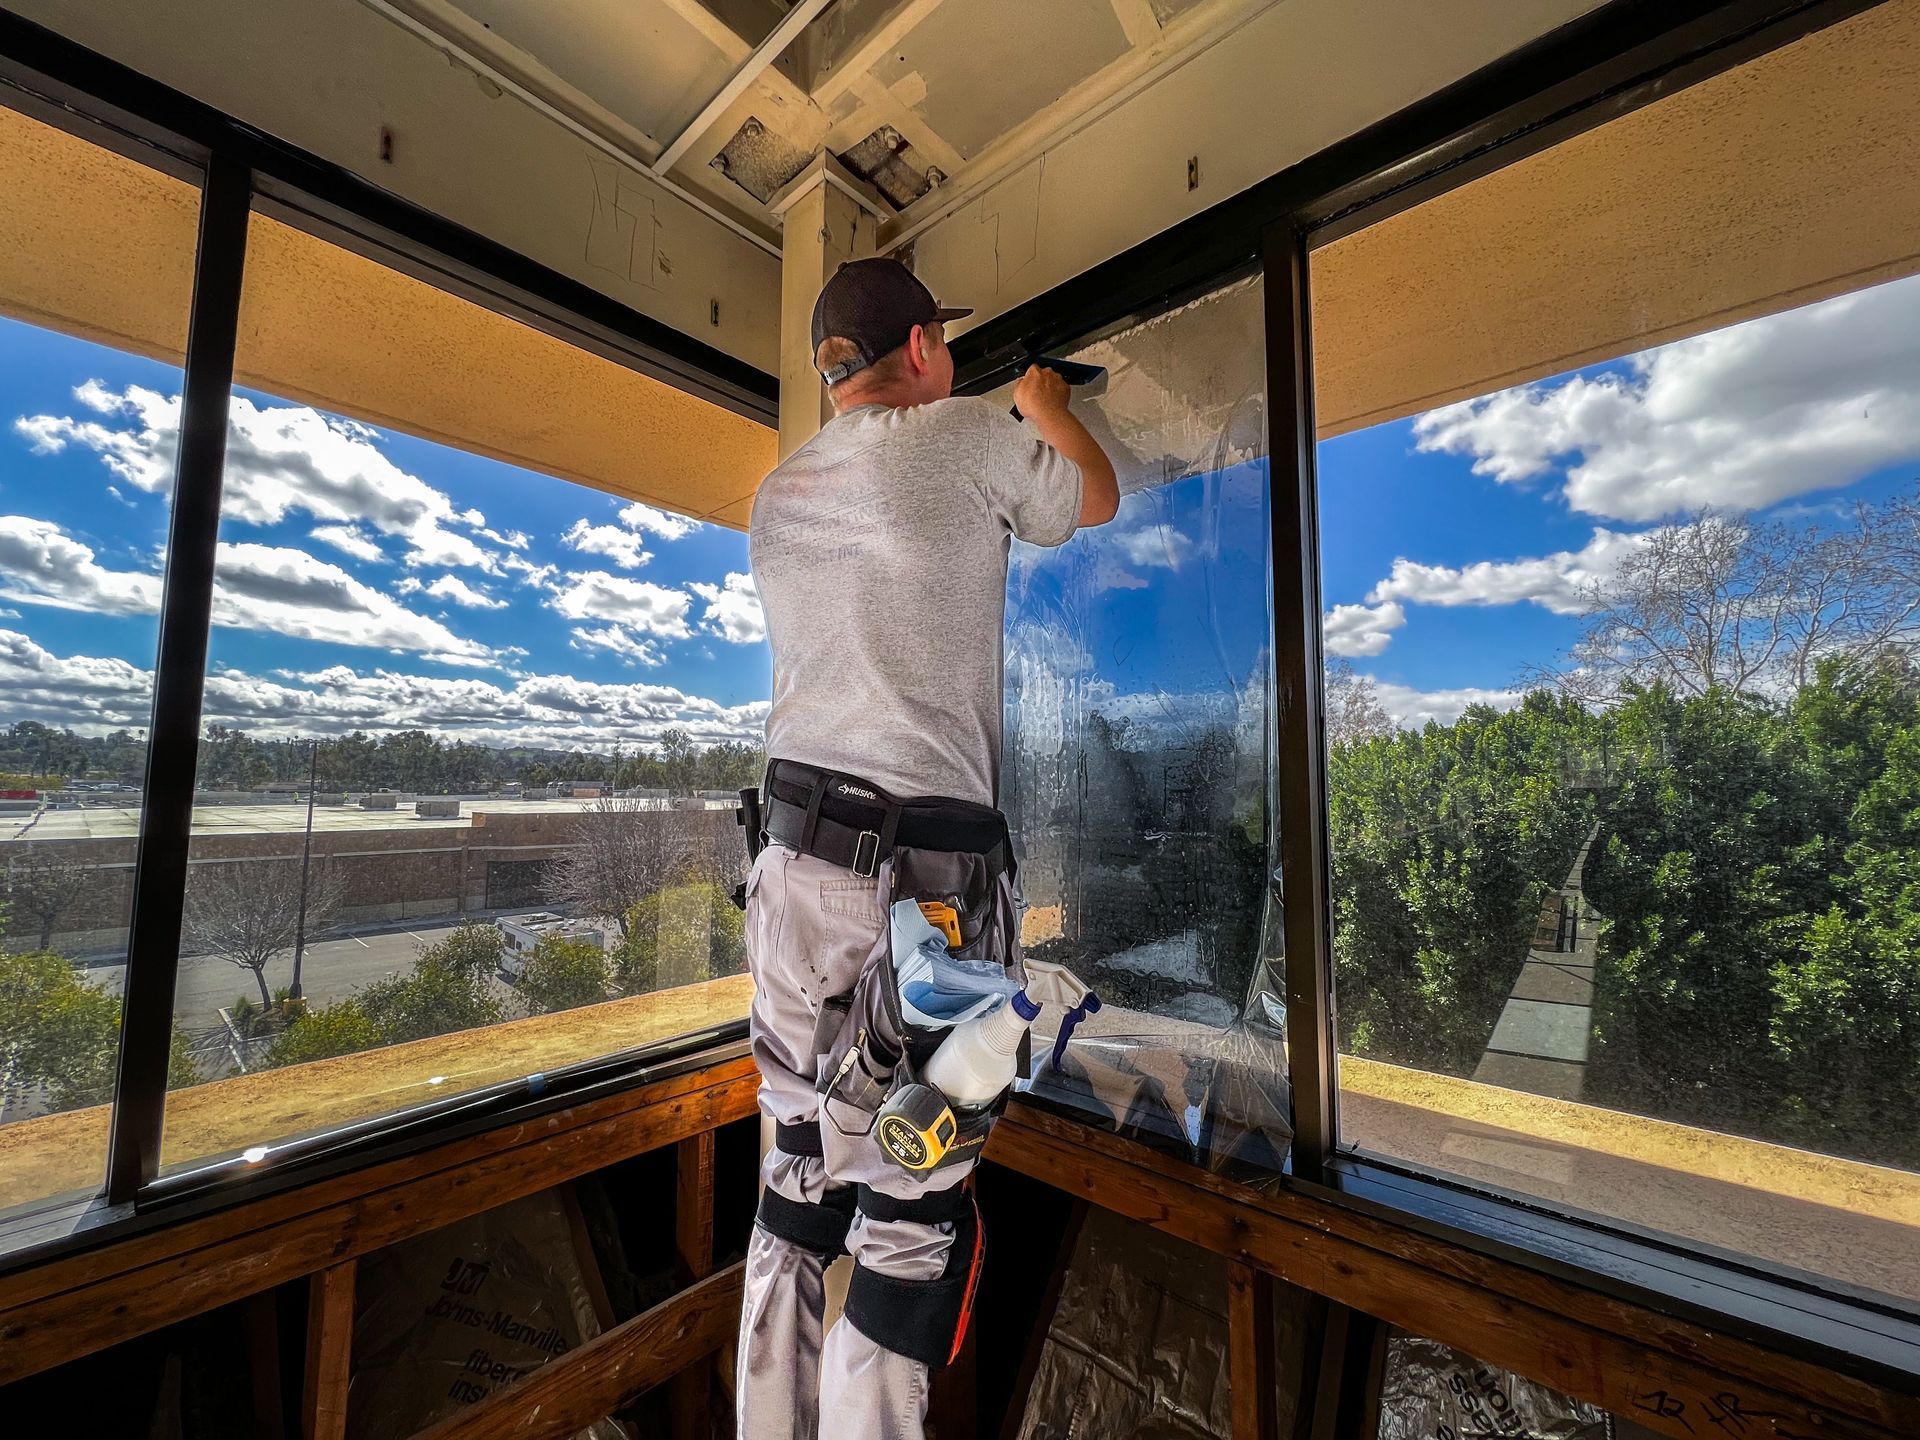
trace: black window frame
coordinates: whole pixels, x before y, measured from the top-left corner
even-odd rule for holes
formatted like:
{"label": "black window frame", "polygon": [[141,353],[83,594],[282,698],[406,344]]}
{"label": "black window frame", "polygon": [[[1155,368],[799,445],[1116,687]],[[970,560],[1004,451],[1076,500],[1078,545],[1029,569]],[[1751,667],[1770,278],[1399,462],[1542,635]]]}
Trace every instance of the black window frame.
{"label": "black window frame", "polygon": [[160,1174],[160,1148],[211,609],[228,412],[250,219],[257,211],[771,428],[777,425],[778,379],[584,285],[10,12],[0,10],[0,104],[198,187],[200,208],[182,385],[182,417],[160,610],[147,764],[135,858],[120,1042],[102,1187],[89,1197],[31,1203],[0,1225],[0,1275],[225,1206],[743,1055],[748,1022],[739,1020],[275,1144],[266,1162],[224,1159]]}
{"label": "black window frame", "polygon": [[1340,1145],[1326,825],[1318,518],[1308,260],[1315,249],[1877,5],[1878,0],[1613,0],[1400,112],[955,338],[957,390],[980,394],[1008,381],[1032,354],[1063,353],[1084,338],[1156,316],[1255,266],[1264,272],[1276,706],[1275,745],[1295,1143],[1282,1184],[1472,1251],[1530,1267],[1903,1391],[1920,1384],[1920,1308],[1821,1277],[1596,1216],[1582,1216]]}

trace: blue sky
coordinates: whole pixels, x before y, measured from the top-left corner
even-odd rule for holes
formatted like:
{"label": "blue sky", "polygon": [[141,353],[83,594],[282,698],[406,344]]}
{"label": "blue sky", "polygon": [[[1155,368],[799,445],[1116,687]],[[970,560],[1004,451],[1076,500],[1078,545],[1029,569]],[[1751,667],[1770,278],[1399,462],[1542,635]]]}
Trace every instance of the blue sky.
{"label": "blue sky", "polygon": [[[490,743],[643,744],[675,724],[704,740],[756,738],[770,684],[770,660],[749,586],[745,536],[399,433],[369,428],[247,390],[237,392],[222,525],[221,600],[212,637],[207,717],[281,735],[418,724]],[[0,721],[36,718],[89,730],[140,725],[153,657],[179,378],[174,368],[13,321],[0,327]]]}
{"label": "blue sky", "polygon": [[1612,566],[1650,531],[1701,510],[1826,527],[1845,523],[1849,506],[1911,492],[1920,480],[1920,276],[1707,333],[1660,348],[1325,441],[1319,448],[1322,564],[1328,650],[1379,682],[1386,708],[1400,719],[1449,718],[1472,698],[1508,704],[1523,669],[1557,661],[1580,633],[1581,588],[1605,584]]}
{"label": "blue sky", "polygon": [[[243,391],[236,396],[206,718],[277,736],[418,726],[487,743],[643,745],[675,725],[706,741],[758,737],[771,668],[743,536],[445,447]],[[1522,668],[1555,660],[1579,633],[1580,594],[1653,529],[1698,508],[1837,524],[1841,505],[1910,489],[1920,475],[1920,276],[1327,441],[1320,452],[1327,649],[1377,681],[1388,710],[1406,723],[1452,716],[1476,698],[1509,704]],[[174,369],[16,322],[0,321],[0,723],[32,717],[93,732],[144,724],[179,383]],[[1266,639],[1264,463],[1129,495],[1117,522],[1054,553],[1015,553],[1009,656],[1090,684],[1082,699],[1150,721],[1198,696],[1245,697],[1261,676]]]}

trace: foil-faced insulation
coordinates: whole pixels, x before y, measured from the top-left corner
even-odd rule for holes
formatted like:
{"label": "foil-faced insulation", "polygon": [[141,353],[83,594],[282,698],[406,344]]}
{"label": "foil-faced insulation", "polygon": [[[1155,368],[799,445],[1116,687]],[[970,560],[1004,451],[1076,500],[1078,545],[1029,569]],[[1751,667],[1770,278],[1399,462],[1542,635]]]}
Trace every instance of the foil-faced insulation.
{"label": "foil-faced insulation", "polygon": [[1231,1435],[1225,1266],[1220,1258],[1103,1211],[1090,1211],[1067,1271],[1018,1434],[1021,1440],[1228,1440]]}
{"label": "foil-faced insulation", "polygon": [[1607,1413],[1538,1383],[1477,1360],[1445,1345],[1395,1330],[1388,1339],[1378,1404],[1377,1440],[1615,1440],[1639,1429],[1621,1430]]}

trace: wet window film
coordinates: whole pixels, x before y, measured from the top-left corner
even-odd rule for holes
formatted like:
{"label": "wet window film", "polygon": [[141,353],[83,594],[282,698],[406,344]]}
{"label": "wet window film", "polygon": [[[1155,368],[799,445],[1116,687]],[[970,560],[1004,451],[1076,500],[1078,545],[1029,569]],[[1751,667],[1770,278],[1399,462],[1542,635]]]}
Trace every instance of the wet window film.
{"label": "wet window film", "polygon": [[1066,358],[1105,372],[1076,391],[1075,410],[1116,461],[1122,494],[1118,517],[1054,550],[1015,544],[1009,579],[1005,753],[1001,798],[1016,835],[1026,907],[1022,936],[1030,957],[1066,964],[1100,993],[1104,1008],[1079,1027],[1055,1069],[1045,1036],[1038,1037],[1035,1088],[1208,1159],[1233,1154],[1276,1168],[1289,1137],[1278,982],[1269,967],[1279,932],[1272,873],[1268,507],[1261,280],[1239,279],[1185,306],[1083,345]]}

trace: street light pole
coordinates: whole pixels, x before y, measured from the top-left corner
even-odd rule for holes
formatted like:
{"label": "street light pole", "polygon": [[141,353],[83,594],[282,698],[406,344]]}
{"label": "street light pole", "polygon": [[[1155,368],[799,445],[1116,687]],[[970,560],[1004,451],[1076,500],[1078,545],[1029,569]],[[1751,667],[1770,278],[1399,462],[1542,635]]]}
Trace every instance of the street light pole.
{"label": "street light pole", "polygon": [[292,982],[289,993],[289,1000],[296,1005],[302,1000],[301,969],[304,945],[304,936],[312,830],[317,770],[317,738],[310,742],[310,768],[297,923],[294,949]]}

